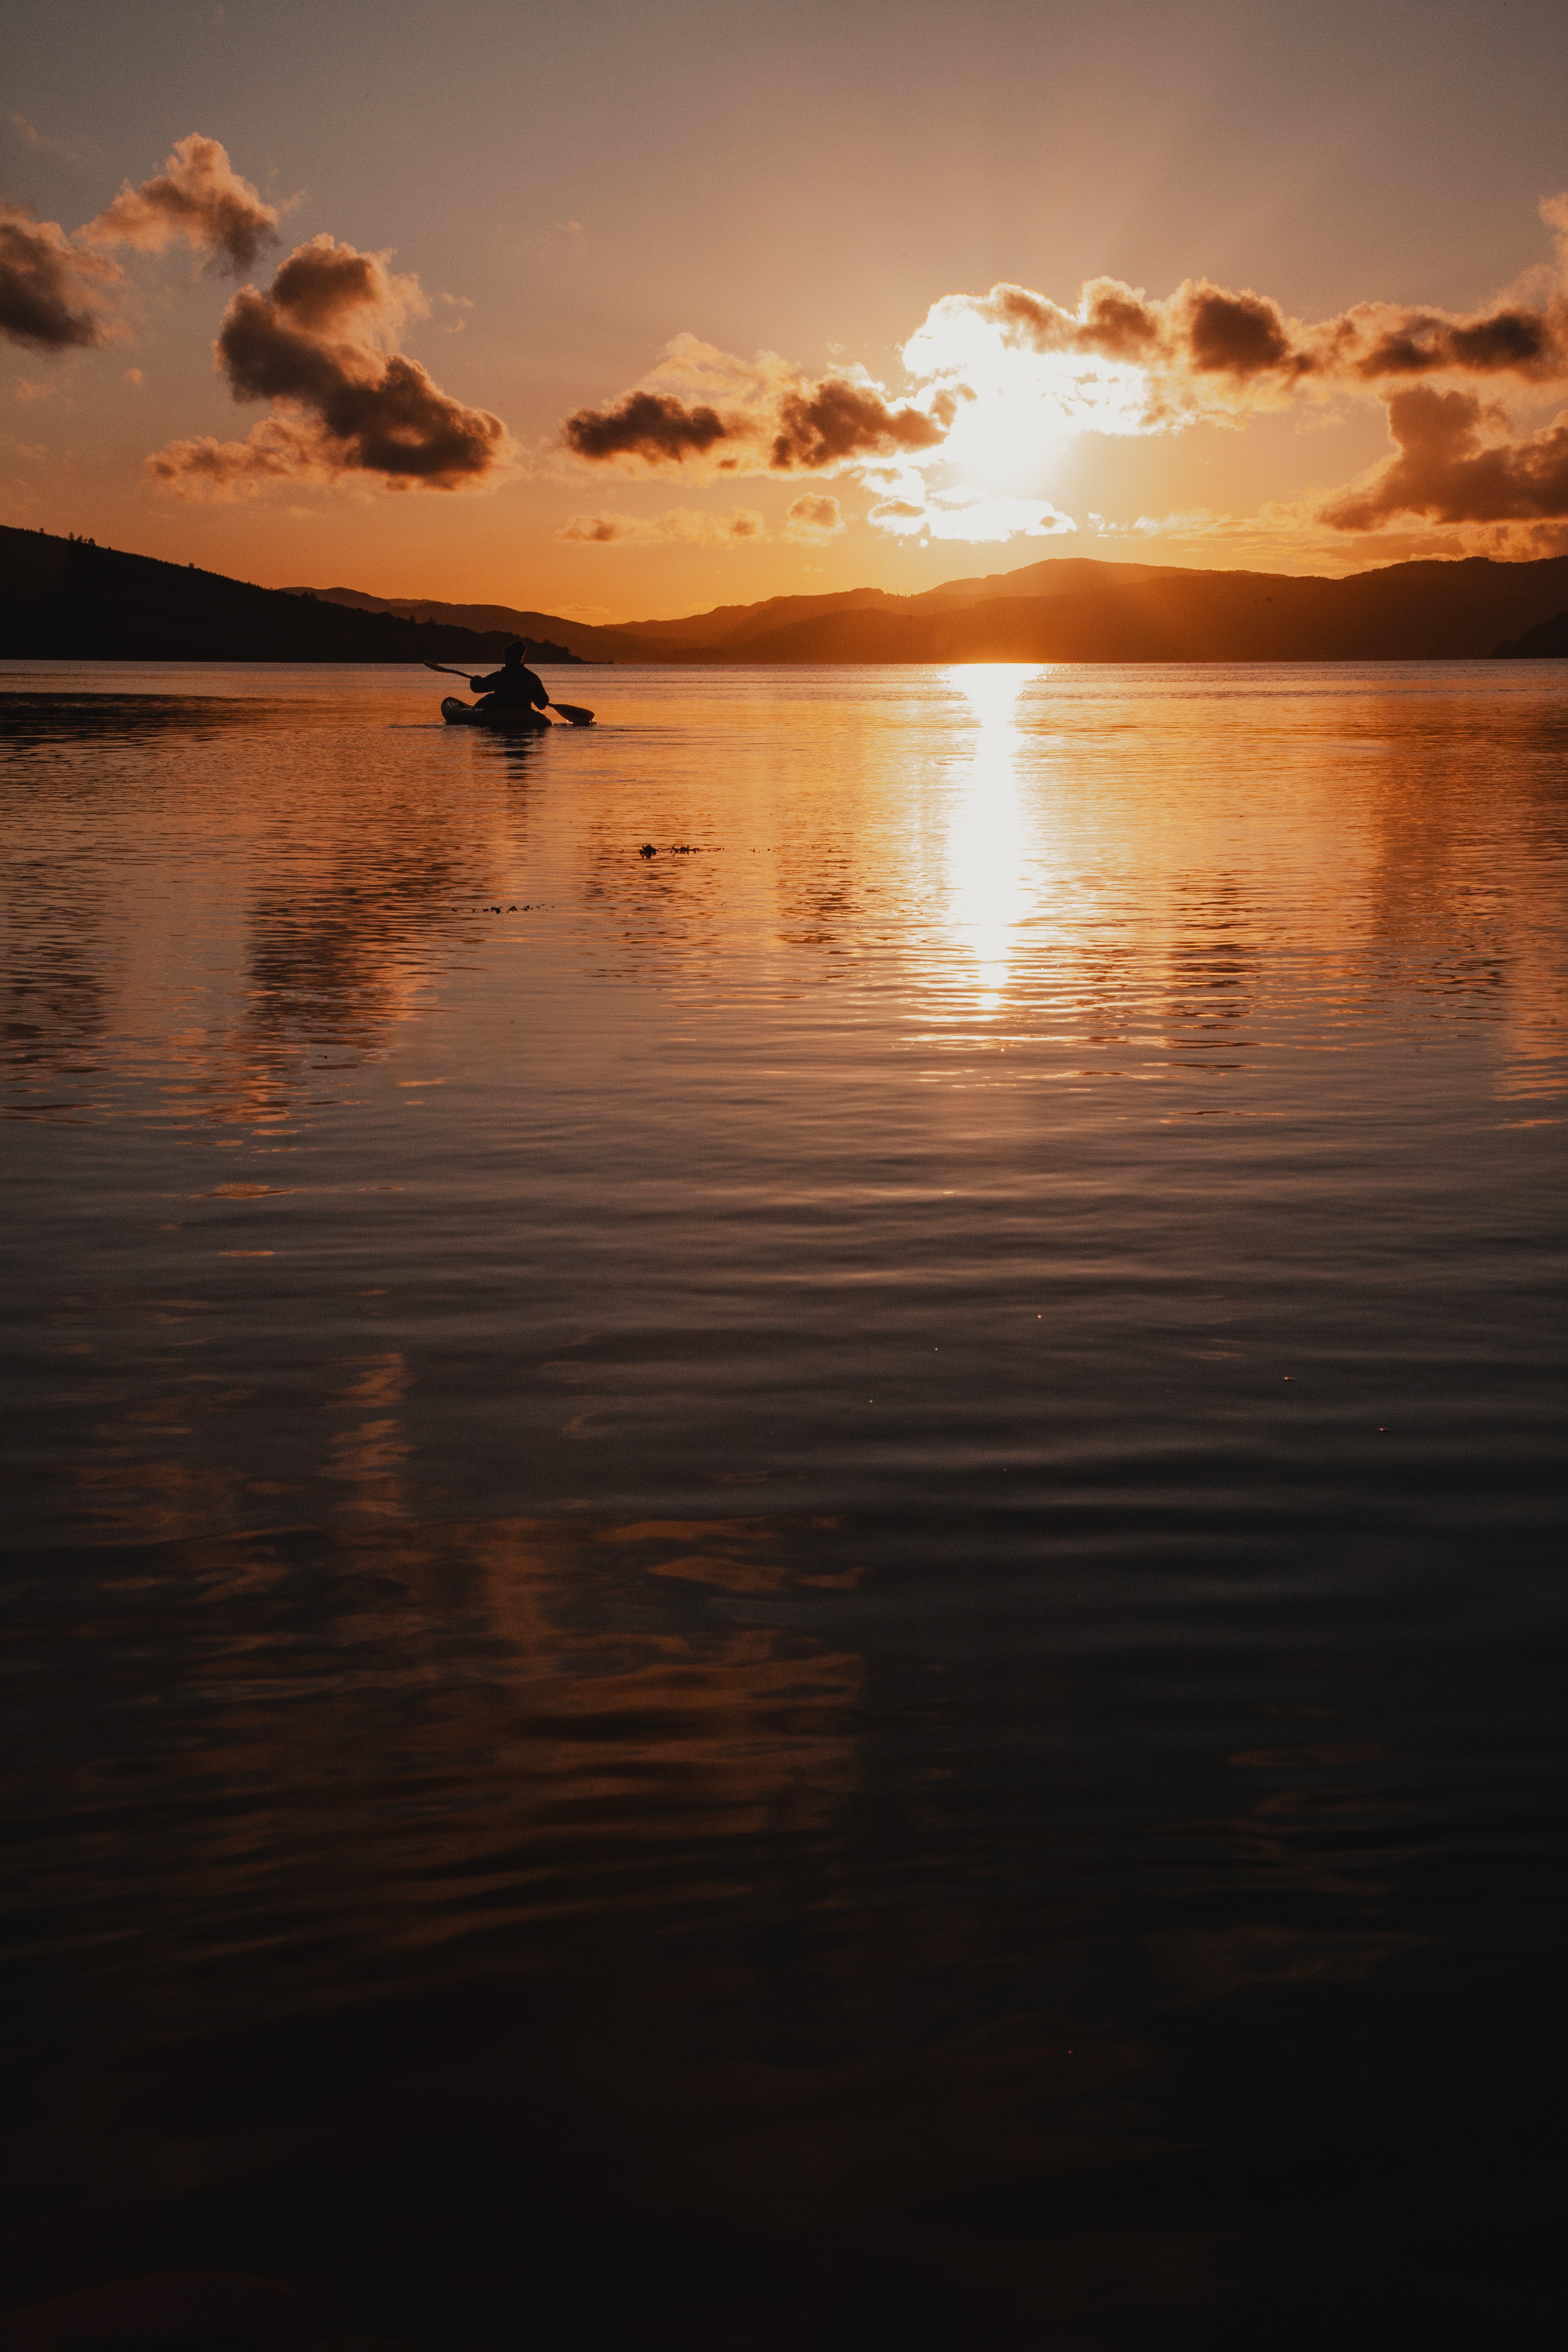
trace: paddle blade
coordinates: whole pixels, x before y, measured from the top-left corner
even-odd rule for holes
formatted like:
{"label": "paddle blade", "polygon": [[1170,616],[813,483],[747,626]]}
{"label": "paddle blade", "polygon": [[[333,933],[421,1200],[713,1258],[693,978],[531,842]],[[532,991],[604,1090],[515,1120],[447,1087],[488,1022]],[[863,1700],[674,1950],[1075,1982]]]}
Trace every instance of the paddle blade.
{"label": "paddle blade", "polygon": [[564,705],[552,700],[551,707],[574,726],[592,725],[595,715],[590,710],[582,707]]}

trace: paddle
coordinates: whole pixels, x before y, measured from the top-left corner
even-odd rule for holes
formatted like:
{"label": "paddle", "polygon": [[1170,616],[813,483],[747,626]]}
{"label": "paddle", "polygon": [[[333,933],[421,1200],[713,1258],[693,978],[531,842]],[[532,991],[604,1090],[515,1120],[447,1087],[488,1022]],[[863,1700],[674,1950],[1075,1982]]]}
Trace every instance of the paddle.
{"label": "paddle", "polygon": [[[595,714],[585,708],[562,704],[552,699],[548,706],[574,726],[594,724]],[[423,666],[433,671],[462,678],[469,683],[469,674],[447,666],[426,661]]]}

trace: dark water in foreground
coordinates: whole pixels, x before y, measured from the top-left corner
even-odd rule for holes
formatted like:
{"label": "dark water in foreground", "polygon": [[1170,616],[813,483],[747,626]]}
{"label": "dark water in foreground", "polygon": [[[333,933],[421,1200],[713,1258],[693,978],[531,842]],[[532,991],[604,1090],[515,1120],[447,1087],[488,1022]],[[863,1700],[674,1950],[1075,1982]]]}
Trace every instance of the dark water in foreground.
{"label": "dark water in foreground", "polygon": [[10,2303],[158,2267],[253,2268],[311,2285],[333,2325],[444,2347],[1139,2347],[1415,2343],[1462,2318],[1483,2342],[1525,2342],[1554,2303],[1562,1948],[1550,1901],[1563,1854],[1561,1374],[1568,670],[1556,666],[573,674],[601,726],[516,746],[433,728],[426,681],[388,673],[11,667],[0,677],[4,877],[7,1826],[4,2261]]}

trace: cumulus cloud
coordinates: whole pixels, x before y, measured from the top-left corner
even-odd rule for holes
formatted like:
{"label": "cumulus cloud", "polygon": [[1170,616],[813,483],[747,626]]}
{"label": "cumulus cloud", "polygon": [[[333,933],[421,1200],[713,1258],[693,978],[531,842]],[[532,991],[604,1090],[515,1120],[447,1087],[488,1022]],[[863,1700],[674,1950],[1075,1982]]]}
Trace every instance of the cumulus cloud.
{"label": "cumulus cloud", "polygon": [[1420,514],[1440,523],[1534,522],[1568,518],[1568,409],[1533,435],[1510,438],[1504,419],[1471,393],[1421,386],[1394,395],[1388,403],[1389,427],[1397,453],[1363,482],[1324,504],[1321,519],[1340,530],[1373,530],[1399,514]]}
{"label": "cumulus cloud", "polygon": [[736,508],[724,514],[677,508],[654,517],[636,517],[616,512],[574,515],[554,533],[558,541],[595,545],[627,544],[689,544],[732,548],[759,541],[766,536],[763,516],[754,509]]}
{"label": "cumulus cloud", "polygon": [[838,499],[830,494],[805,492],[795,499],[786,510],[783,533],[786,539],[807,544],[817,544],[843,531],[845,520]]}
{"label": "cumulus cloud", "polygon": [[833,470],[861,460],[933,449],[944,439],[957,400],[945,389],[898,402],[863,371],[850,368],[814,379],[772,352],[748,362],[683,334],[666,347],[658,363],[642,383],[601,405],[583,408],[565,419],[562,444],[577,459],[633,474],[679,469],[695,478]]}
{"label": "cumulus cloud", "polygon": [[78,233],[88,245],[119,245],[157,253],[180,241],[205,256],[241,270],[253,266],[265,247],[278,240],[279,212],[264,202],[252,184],[235,172],[222,142],[194,133],[177,142],[161,172],[134,188],[127,181],[112,203]]}
{"label": "cumulus cloud", "polygon": [[102,307],[102,297],[120,274],[111,262],[75,247],[58,224],[41,221],[26,206],[0,203],[0,331],[26,348],[50,353],[100,345],[110,332]]}
{"label": "cumulus cloud", "polygon": [[[240,268],[252,264],[264,245],[276,238],[279,215],[235,170],[222,143],[194,133],[177,143],[163,172],[133,189],[128,182],[108,207],[70,236],[55,222],[40,222],[26,206],[0,204],[0,331],[30,349],[58,352],[97,346],[111,340],[115,331],[105,299],[122,276],[104,249],[114,245],[155,253],[181,241],[208,258]],[[51,145],[14,117],[35,147]]]}
{"label": "cumulus cloud", "polygon": [[904,365],[929,384],[1034,399],[1068,428],[1134,435],[1180,430],[1198,422],[1239,423],[1252,414],[1344,393],[1376,393],[1419,376],[1511,377],[1523,385],[1568,378],[1568,297],[1558,288],[1533,303],[1509,299],[1467,314],[1372,301],[1310,325],[1293,318],[1271,297],[1189,279],[1160,301],[1118,280],[1102,278],[1086,283],[1070,310],[1020,286],[997,285],[987,295],[942,297],[903,349]]}
{"label": "cumulus cloud", "polygon": [[289,255],[266,294],[248,285],[234,295],[224,314],[214,358],[237,402],[268,400],[272,411],[243,441],[220,442],[210,436],[172,443],[145,461],[155,480],[176,495],[230,499],[278,481],[329,483],[353,477],[378,478],[385,488],[474,488],[492,487],[509,472],[515,448],[500,418],[455,400],[396,347],[406,320],[428,309],[416,277],[392,274],[384,255],[365,253],[323,234]]}

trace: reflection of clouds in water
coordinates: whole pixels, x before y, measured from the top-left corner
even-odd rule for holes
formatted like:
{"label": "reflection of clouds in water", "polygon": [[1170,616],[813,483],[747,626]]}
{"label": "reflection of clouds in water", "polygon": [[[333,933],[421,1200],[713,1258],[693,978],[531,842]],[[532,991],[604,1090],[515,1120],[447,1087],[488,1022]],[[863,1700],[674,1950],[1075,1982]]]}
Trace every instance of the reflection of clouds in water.
{"label": "reflection of clouds in water", "polygon": [[1016,927],[1026,912],[1025,840],[1017,771],[1019,740],[1016,708],[1024,687],[1039,673],[1037,666],[978,664],[950,672],[980,725],[967,777],[952,805],[949,824],[947,866],[952,926],[972,965],[979,1011],[997,1012],[1009,979]]}
{"label": "reflection of clouds in water", "polygon": [[[516,853],[521,811],[515,803],[472,792],[459,795],[440,790],[440,774],[372,767],[345,794],[338,778],[315,778],[320,794],[316,840],[303,839],[297,819],[250,905],[244,1010],[223,1043],[241,1070],[264,1069],[273,1084],[296,1077],[300,1049],[323,1045],[371,1054],[384,1050],[395,1027],[416,1017],[430,987],[432,950],[468,913],[460,902],[477,873],[486,877]],[[479,747],[486,769],[503,788],[512,778],[514,764]]]}
{"label": "reflection of clouds in water", "polygon": [[[548,1923],[569,1879],[574,1908],[633,1914],[689,1901],[710,1911],[731,1899],[702,1858],[760,1834],[822,1836],[858,1786],[863,1660],[805,1625],[728,1624],[697,1592],[702,1583],[793,1594],[797,1613],[828,1561],[800,1523],[756,1519],[612,1526],[517,1520],[313,1529],[188,1542],[138,1555],[142,1573],[127,1584],[122,1551],[89,1555],[78,1603],[26,1629],[89,1696],[73,1728],[86,1785],[118,1769],[157,1769],[160,1805],[186,1785],[191,1801],[174,1840],[159,1840],[167,1874],[144,1924],[159,1976],[210,1969],[205,1935],[227,1933],[209,1905],[191,1907],[188,1885],[218,1871],[233,1902],[307,1903],[322,1928],[369,1949],[378,1974],[390,1949],[489,1933],[503,1916]],[[125,1710],[120,1680],[145,1675],[145,1641],[157,1629],[160,1707]],[[269,2009],[280,1988],[273,1969],[309,1978],[313,1958],[298,1942],[292,1958],[257,1950],[257,1987]],[[688,1852],[689,1877],[648,1872],[647,1852],[676,1840]],[[410,1840],[405,1790],[440,1790],[419,1837]],[[80,1895],[86,1909],[114,1908],[113,1870]],[[319,1799],[324,1786],[343,1793],[323,1823]],[[396,1358],[364,1370],[397,1385]],[[323,1872],[317,1836],[325,1829],[334,1859]]]}
{"label": "reflection of clouds in water", "polygon": [[1263,976],[1265,950],[1270,942],[1269,927],[1253,905],[1245,887],[1229,873],[1217,873],[1210,878],[1190,877],[1167,894],[1165,913],[1164,1044],[1175,1054],[1222,1052],[1239,1045],[1238,1025],[1247,1020]]}
{"label": "reflection of clouds in water", "polygon": [[[872,2238],[959,2290],[984,2343],[1034,2344],[1039,2310],[1098,2309],[1107,2259],[1158,2308],[1217,2294],[1192,2245],[1126,2235],[1127,2168],[1179,2147],[1184,2167],[1249,2125],[1231,2090],[1277,2013],[1255,2014],[1258,1993],[1367,1982],[1405,1941],[1379,1915],[1393,1824],[1354,1759],[1331,1764],[1318,1808],[1218,1820],[1185,1738],[1146,1754],[1147,1676],[1088,1667],[1085,1722],[1070,1748],[1041,1748],[1041,1664],[1026,1641],[1016,1667],[957,1649],[934,1694],[877,1601],[866,1537],[903,1589],[909,1532],[755,1518],[615,1524],[529,1520],[300,1529],[70,1560],[19,1631],[38,1685],[74,1692],[26,1765],[17,1828],[58,1998],[85,2026],[27,2053],[58,2109],[76,2114],[91,2086],[90,2162],[142,2185],[153,2160],[188,2178],[247,2181],[264,2165],[388,2179],[444,2245],[439,2178],[474,2148],[511,2212],[528,2195],[527,2151],[541,2149],[586,2242],[627,2215],[781,2241],[788,2277],[813,2243],[830,2246],[818,2298],[834,2291],[833,2231]],[[1191,2093],[1190,2016],[1218,2005],[1237,2053]],[[1058,2179],[1072,2183],[1060,2229],[1018,2231]],[[1062,1765],[1073,1754],[1097,1768],[1088,1808]],[[1279,1768],[1288,1791],[1321,1767],[1289,1755]],[[865,1577],[872,1613],[847,1620],[845,1596]],[[354,2063],[329,2073],[322,2048],[342,2043]],[[1003,2197],[994,2234],[975,2220]]]}
{"label": "reflection of clouds in water", "polygon": [[174,1121],[281,1122],[310,1079],[313,1048],[376,1054],[423,1002],[435,941],[466,913],[458,902],[475,887],[486,890],[516,851],[521,754],[502,740],[463,742],[460,772],[449,744],[389,732],[381,709],[352,700],[68,691],[0,695],[0,809],[5,827],[5,943],[0,951],[0,1015],[10,1065],[44,1074],[77,1071],[102,1036],[118,1039],[118,1076],[132,1082],[147,1069],[149,1040],[164,1114]]}
{"label": "reflection of clouds in water", "polygon": [[242,720],[250,727],[264,723],[264,707],[208,697],[79,692],[0,693],[0,749],[8,774],[5,828],[12,851],[4,866],[4,962],[0,973],[0,1029],[7,1061],[42,1072],[70,1072],[87,1066],[109,1028],[125,955],[124,923],[113,905],[121,881],[89,843],[72,842],[69,826],[80,804],[84,761],[96,761],[132,749],[159,749],[184,740],[210,741]]}
{"label": "reflection of clouds in water", "polygon": [[54,857],[20,856],[8,867],[5,892],[4,964],[0,971],[0,1033],[6,1059],[19,1066],[47,1071],[79,1068],[89,1063],[108,1027],[111,998],[110,953],[104,937],[103,886],[84,862],[64,852]]}
{"label": "reflection of clouds in water", "polygon": [[363,1416],[338,1429],[330,1441],[327,1476],[350,1490],[339,1507],[345,1514],[396,1518],[408,1515],[413,1494],[402,1467],[415,1449],[400,1408],[413,1377],[405,1354],[395,1351],[359,1360],[341,1368],[357,1375],[330,1401],[331,1413]]}
{"label": "reflection of clouds in water", "polygon": [[380,1033],[410,1017],[426,978],[417,952],[426,934],[447,919],[458,877],[444,843],[416,841],[384,861],[372,881],[361,883],[342,869],[324,886],[301,879],[298,887],[259,896],[251,909],[247,1005],[240,1035],[256,1040],[369,1045]]}

